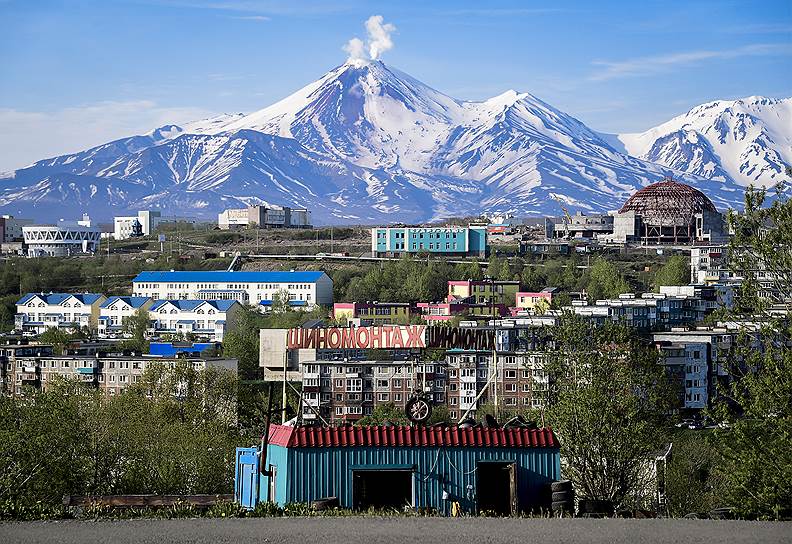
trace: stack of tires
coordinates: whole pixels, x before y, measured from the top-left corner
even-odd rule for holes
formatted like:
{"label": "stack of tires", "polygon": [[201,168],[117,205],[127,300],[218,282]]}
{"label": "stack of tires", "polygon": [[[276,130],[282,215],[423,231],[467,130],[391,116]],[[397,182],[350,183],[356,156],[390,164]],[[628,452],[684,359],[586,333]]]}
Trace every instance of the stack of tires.
{"label": "stack of tires", "polygon": [[566,514],[570,515],[574,513],[575,502],[574,499],[574,492],[571,481],[567,480],[563,480],[550,483],[551,487],[552,499],[551,508],[554,515],[562,516]]}

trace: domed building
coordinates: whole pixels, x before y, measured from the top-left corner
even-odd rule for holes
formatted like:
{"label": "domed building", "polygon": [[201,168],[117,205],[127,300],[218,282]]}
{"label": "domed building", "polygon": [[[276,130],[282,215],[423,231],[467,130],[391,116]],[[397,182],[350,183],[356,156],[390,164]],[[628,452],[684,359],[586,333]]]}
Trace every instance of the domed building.
{"label": "domed building", "polygon": [[724,217],[704,193],[688,185],[670,179],[666,179],[641,189],[631,196],[614,216],[614,224],[613,241],[625,243],[630,242],[639,242],[646,245],[663,244],[673,244],[688,245],[698,242],[714,243],[726,240]]}

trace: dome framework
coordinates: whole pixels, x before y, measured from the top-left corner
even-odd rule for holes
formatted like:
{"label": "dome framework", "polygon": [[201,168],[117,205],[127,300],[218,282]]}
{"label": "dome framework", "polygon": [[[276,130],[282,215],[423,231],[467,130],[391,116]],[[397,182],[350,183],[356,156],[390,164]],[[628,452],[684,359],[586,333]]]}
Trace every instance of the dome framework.
{"label": "dome framework", "polygon": [[636,219],[640,219],[639,236],[643,243],[690,243],[700,237],[698,233],[710,219],[720,215],[711,201],[704,193],[688,185],[670,179],[666,179],[641,189],[631,196],[619,211],[619,215],[634,214]]}

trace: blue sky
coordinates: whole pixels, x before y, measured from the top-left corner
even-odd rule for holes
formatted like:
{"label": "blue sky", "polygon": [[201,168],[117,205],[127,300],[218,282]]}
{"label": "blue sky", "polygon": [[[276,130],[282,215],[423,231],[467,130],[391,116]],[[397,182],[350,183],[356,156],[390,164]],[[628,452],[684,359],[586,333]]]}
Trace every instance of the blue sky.
{"label": "blue sky", "polygon": [[395,2],[239,0],[108,0],[102,1],[0,0],[0,171],[15,169],[40,158],[75,151],[172,122],[177,123],[222,112],[249,112],[266,106],[316,79],[347,58],[341,47],[353,36],[364,37],[363,22],[375,13],[396,26],[394,45],[381,59],[438,89],[460,99],[484,99],[510,89],[530,92],[605,133],[643,131],[705,101],[756,95],[792,97],[792,4],[790,0],[755,2],[720,1],[504,2]]}

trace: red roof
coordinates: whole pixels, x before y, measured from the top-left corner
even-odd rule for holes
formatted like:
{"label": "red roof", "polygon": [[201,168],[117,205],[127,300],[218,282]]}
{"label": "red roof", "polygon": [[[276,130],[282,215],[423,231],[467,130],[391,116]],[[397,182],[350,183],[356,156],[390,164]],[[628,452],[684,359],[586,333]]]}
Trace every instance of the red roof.
{"label": "red roof", "polygon": [[270,425],[269,442],[274,445],[297,448],[318,447],[361,447],[370,446],[393,447],[433,447],[442,446],[453,447],[558,448],[559,444],[552,430],[548,428],[535,429],[517,428],[495,429],[480,428],[385,426],[307,427],[294,427],[279,425]]}

